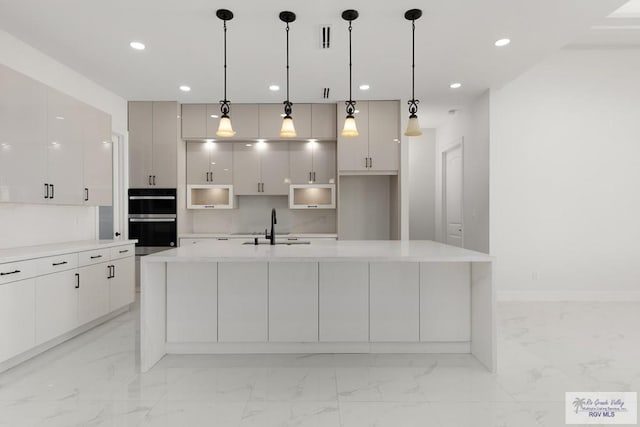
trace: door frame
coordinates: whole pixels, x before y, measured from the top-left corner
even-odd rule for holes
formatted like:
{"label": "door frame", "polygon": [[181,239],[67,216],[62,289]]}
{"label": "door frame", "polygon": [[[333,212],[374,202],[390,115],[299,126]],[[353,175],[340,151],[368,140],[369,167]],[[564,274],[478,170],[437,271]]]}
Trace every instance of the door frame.
{"label": "door frame", "polygon": [[[114,234],[113,239],[118,240],[128,239],[128,224],[127,220],[128,204],[128,199],[127,195],[128,189],[128,158],[127,139],[125,135],[113,132],[112,137],[113,163],[113,184],[112,188],[113,194],[113,228]],[[117,237],[114,235],[117,231],[121,235]]]}
{"label": "door frame", "polygon": [[453,141],[442,150],[440,155],[441,171],[441,211],[442,243],[447,244],[448,227],[447,222],[447,203],[446,193],[447,179],[446,174],[447,170],[446,161],[447,154],[460,147],[462,160],[461,199],[461,211],[462,233],[461,238],[462,242],[462,246],[464,249],[465,236],[464,209],[464,197],[465,193],[464,176],[464,137],[461,137]]}

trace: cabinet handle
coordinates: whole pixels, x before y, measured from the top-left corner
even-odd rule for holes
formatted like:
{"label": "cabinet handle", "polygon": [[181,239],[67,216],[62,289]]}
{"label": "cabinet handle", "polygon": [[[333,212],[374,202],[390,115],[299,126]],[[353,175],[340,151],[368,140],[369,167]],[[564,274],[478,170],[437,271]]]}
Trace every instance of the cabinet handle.
{"label": "cabinet handle", "polygon": [[84,201],[88,201],[89,199],[89,189],[87,188],[84,189],[85,193],[85,196]]}
{"label": "cabinet handle", "polygon": [[100,258],[103,256],[101,255],[97,255],[95,256],[91,256],[90,259],[95,259]]}
{"label": "cabinet handle", "polygon": [[128,250],[120,250],[119,252],[120,254],[125,253],[126,253],[130,250],[126,249]]}
{"label": "cabinet handle", "polygon": [[156,183],[156,177],[157,176],[153,175],[153,184],[155,187]]}
{"label": "cabinet handle", "polygon": [[44,183],[46,184],[44,184],[45,190],[44,199],[48,199],[49,197],[49,184]]}
{"label": "cabinet handle", "polygon": [[372,158],[370,156],[369,158],[369,167],[372,168],[373,166]]}
{"label": "cabinet handle", "polygon": [[108,274],[107,272],[108,276],[107,274],[107,279],[111,279],[112,275],[111,277],[111,267],[113,266],[109,265],[107,267]]}
{"label": "cabinet handle", "polygon": [[309,181],[312,181],[312,172],[309,172]]}
{"label": "cabinet handle", "polygon": [[52,266],[57,266],[64,265],[68,263],[67,261],[62,261],[64,262],[52,263]]}
{"label": "cabinet handle", "polygon": [[55,195],[54,197],[54,185],[52,184],[50,184],[51,191],[51,195],[50,198],[53,199],[54,199]]}
{"label": "cabinet handle", "polygon": [[262,189],[263,194],[264,192],[264,183],[261,183]]}
{"label": "cabinet handle", "polygon": [[112,265],[112,278],[115,278],[116,274],[116,270],[115,265]]}
{"label": "cabinet handle", "polygon": [[80,288],[80,275],[79,273],[75,273],[76,283],[76,284],[75,288],[78,289]]}
{"label": "cabinet handle", "polygon": [[150,174],[148,177],[148,185],[150,186],[152,185],[152,181],[150,180],[152,180],[152,176]]}
{"label": "cabinet handle", "polygon": [[368,168],[368,157],[365,157],[365,168]]}
{"label": "cabinet handle", "polygon": [[316,182],[316,173],[314,170],[313,175],[313,182]]}
{"label": "cabinet handle", "polygon": [[7,272],[0,272],[0,276],[10,275],[12,274],[16,274],[21,272],[21,270],[13,270],[15,271]]}

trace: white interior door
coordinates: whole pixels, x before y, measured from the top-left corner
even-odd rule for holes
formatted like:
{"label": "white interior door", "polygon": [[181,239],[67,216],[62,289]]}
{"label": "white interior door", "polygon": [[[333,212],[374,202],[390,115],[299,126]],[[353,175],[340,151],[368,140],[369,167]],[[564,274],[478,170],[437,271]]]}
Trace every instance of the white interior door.
{"label": "white interior door", "polygon": [[443,199],[444,213],[443,211],[445,238],[445,243],[459,247],[463,247],[463,153],[462,144],[459,144],[443,153]]}

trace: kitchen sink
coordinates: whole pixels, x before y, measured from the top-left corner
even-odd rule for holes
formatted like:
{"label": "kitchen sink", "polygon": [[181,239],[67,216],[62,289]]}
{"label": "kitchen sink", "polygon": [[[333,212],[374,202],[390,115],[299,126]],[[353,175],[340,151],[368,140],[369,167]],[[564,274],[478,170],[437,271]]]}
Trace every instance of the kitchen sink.
{"label": "kitchen sink", "polygon": [[[307,245],[311,243],[310,241],[295,240],[291,240],[289,241],[276,241],[275,245]],[[270,245],[270,242],[268,240],[262,241],[258,240],[258,245]],[[243,245],[255,245],[255,241],[246,241],[248,242],[243,242]]]}

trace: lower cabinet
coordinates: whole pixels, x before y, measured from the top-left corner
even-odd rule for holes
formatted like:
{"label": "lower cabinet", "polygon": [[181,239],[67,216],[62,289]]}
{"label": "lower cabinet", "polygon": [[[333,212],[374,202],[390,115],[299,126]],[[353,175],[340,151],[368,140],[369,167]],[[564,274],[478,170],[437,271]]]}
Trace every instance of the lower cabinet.
{"label": "lower cabinet", "polygon": [[278,262],[269,264],[269,312],[269,342],[318,342],[318,262]]}
{"label": "lower cabinet", "polygon": [[217,341],[218,298],[217,263],[167,263],[167,342],[213,342]]}
{"label": "lower cabinet", "polygon": [[108,261],[98,264],[82,267],[78,269],[79,276],[78,309],[78,316],[79,324],[84,324],[103,316],[109,312],[109,282],[110,270]]}
{"label": "lower cabinet", "polygon": [[419,294],[420,283],[419,276],[419,263],[401,262],[389,262],[379,263],[371,262],[370,267],[370,342],[419,342],[420,299]]}
{"label": "lower cabinet", "polygon": [[268,262],[220,262],[218,266],[218,342],[267,342],[268,336]]}
{"label": "lower cabinet", "polygon": [[135,275],[135,261],[133,255],[129,257],[118,259],[111,262],[112,270],[108,285],[109,287],[109,311],[114,311],[134,302],[135,298],[135,284],[133,279]]}
{"label": "lower cabinet", "polygon": [[36,279],[35,300],[36,345],[41,344],[72,330],[78,326],[78,299],[79,291],[78,287],[79,273],[74,269],[57,273],[41,276]]}
{"label": "lower cabinet", "polygon": [[319,340],[323,342],[369,342],[369,262],[320,262],[319,267]]}
{"label": "lower cabinet", "polygon": [[36,279],[33,278],[0,285],[0,361],[8,359],[32,348],[35,344],[35,285]]}

